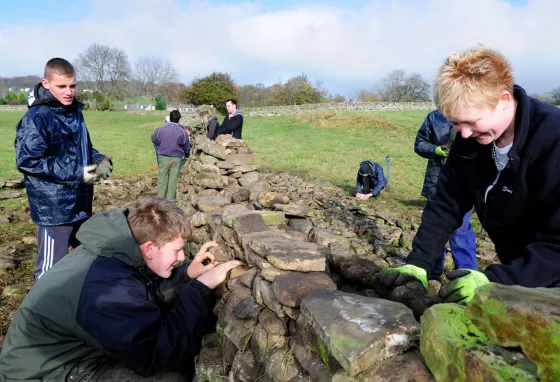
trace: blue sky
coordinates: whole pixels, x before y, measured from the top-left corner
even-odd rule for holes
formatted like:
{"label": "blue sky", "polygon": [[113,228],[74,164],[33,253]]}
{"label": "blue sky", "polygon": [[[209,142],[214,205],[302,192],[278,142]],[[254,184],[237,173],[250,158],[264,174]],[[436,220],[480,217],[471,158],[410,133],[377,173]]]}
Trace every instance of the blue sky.
{"label": "blue sky", "polygon": [[517,81],[531,92],[544,92],[560,86],[560,51],[556,49],[560,26],[556,19],[560,11],[560,2],[549,0],[363,0],[344,1],[294,0],[251,1],[123,0],[30,0],[22,1],[0,0],[0,76],[40,74],[46,60],[54,56],[60,56],[73,60],[93,42],[124,49],[132,63],[141,56],[150,55],[169,58],[180,73],[182,82],[217,71],[229,72],[238,84],[261,83],[268,85],[304,72],[314,80],[321,81],[332,92],[350,96],[359,88],[371,89],[390,70],[399,69],[419,73],[430,83],[437,68],[448,54],[482,43],[500,50],[512,61]]}

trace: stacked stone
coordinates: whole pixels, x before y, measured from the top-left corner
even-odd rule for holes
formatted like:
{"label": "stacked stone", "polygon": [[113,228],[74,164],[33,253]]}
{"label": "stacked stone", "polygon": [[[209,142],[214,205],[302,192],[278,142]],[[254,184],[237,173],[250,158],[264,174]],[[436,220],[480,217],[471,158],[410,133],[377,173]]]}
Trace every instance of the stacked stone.
{"label": "stacked stone", "polygon": [[200,245],[209,240],[216,240],[220,246],[213,252],[219,262],[241,258],[247,265],[233,270],[228,281],[218,288],[219,299],[214,310],[218,320],[216,333],[205,337],[202,350],[197,360],[198,381],[212,381],[227,377],[236,381],[293,381],[301,379],[328,380],[335,378],[378,378],[391,369],[385,362],[398,362],[413,366],[414,373],[430,377],[418,352],[408,352],[396,359],[419,339],[419,327],[410,309],[400,303],[338,291],[330,276],[329,263],[332,259],[332,251],[345,243],[343,236],[313,228],[311,219],[319,213],[310,207],[292,203],[287,196],[266,190],[252,162],[252,152],[243,141],[221,136],[215,143],[197,136],[192,156],[184,167],[178,203],[187,213],[194,234],[189,252],[194,254]]}

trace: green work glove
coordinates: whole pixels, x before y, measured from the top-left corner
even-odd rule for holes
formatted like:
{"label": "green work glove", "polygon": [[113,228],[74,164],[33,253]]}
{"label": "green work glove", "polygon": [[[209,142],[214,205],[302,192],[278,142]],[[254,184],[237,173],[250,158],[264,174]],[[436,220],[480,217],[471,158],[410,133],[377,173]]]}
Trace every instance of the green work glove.
{"label": "green work glove", "polygon": [[437,146],[435,150],[434,149],[434,154],[440,156],[444,157],[448,157],[447,147],[441,146]]}
{"label": "green work glove", "polygon": [[427,272],[422,268],[412,265],[406,265],[396,268],[385,268],[378,273],[378,282],[383,286],[387,288],[394,288],[405,284],[410,281],[419,281],[424,287],[427,293],[428,289]]}
{"label": "green work glove", "polygon": [[96,168],[95,170],[95,174],[97,175],[99,179],[106,179],[112,175],[112,168],[113,170],[112,161],[112,157],[110,156],[105,156],[99,163]]}
{"label": "green work glove", "polygon": [[490,282],[486,276],[481,272],[468,269],[459,269],[446,273],[450,283],[441,288],[439,295],[445,302],[453,302],[465,305],[474,297],[474,293],[477,288]]}

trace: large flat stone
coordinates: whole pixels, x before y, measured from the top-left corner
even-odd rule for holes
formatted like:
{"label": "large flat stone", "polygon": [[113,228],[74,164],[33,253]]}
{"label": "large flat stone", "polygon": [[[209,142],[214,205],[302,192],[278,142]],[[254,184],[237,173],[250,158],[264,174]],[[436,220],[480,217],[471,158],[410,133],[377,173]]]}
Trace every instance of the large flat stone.
{"label": "large flat stone", "polygon": [[285,216],[283,212],[275,211],[239,211],[237,212],[224,212],[222,217],[225,225],[231,228],[233,227],[233,219],[240,216],[251,214],[256,214],[261,215],[266,225],[279,225],[285,223]]}
{"label": "large flat stone", "polygon": [[351,376],[355,376],[383,360],[402,353],[411,346],[418,337],[419,327],[410,310],[401,304],[386,300],[365,297],[337,291],[323,289],[313,291],[302,300],[300,314],[298,318],[298,327],[308,325],[312,327],[318,337],[327,348],[329,352]]}
{"label": "large flat stone", "polygon": [[244,235],[254,232],[260,232],[269,230],[268,226],[266,225],[262,216],[258,214],[246,214],[234,218],[232,222],[232,226],[234,230],[234,234],[236,239],[239,244],[241,244],[241,240]]}
{"label": "large flat stone", "polygon": [[202,197],[196,198],[197,207],[200,211],[205,212],[213,212],[221,210],[224,206],[230,204],[231,200],[220,196],[216,196],[212,197]]}
{"label": "large flat stone", "polygon": [[503,346],[510,347],[520,347],[526,357],[537,365],[539,378],[544,381],[560,381],[560,288],[526,288],[519,286],[508,286],[492,283],[480,287],[467,307],[466,314],[480,330],[484,332],[491,340]]}
{"label": "large flat stone", "polygon": [[306,296],[314,290],[321,289],[337,290],[336,285],[328,275],[322,272],[312,272],[308,273],[290,272],[289,273],[276,277],[272,285],[272,289],[275,296],[283,305],[294,308],[299,308],[301,302],[305,296]]}
{"label": "large flat stone", "polygon": [[253,238],[250,243],[250,246],[253,251],[280,269],[304,272],[308,272],[317,271],[321,272],[325,270],[326,264],[326,258],[329,252],[327,247],[316,244],[277,237],[266,237],[264,238]]}
{"label": "large flat stone", "polygon": [[224,146],[210,142],[206,143],[205,143],[197,145],[198,149],[199,148],[205,153],[216,158],[220,159],[225,160],[228,156],[227,152]]}
{"label": "large flat stone", "polygon": [[427,364],[437,381],[506,381],[510,382],[537,381],[536,366],[527,359],[522,353],[506,349],[491,341],[489,337],[477,328],[471,320],[465,315],[465,308],[457,304],[438,304],[428,309],[423,315],[421,321],[421,329],[420,350]]}
{"label": "large flat stone", "polygon": [[212,173],[199,173],[194,176],[194,180],[195,184],[204,188],[209,189],[221,189],[225,187],[225,183],[221,175]]}
{"label": "large flat stone", "polygon": [[226,161],[235,166],[246,165],[252,165],[253,163],[253,155],[251,154],[236,154],[232,153],[227,156]]}

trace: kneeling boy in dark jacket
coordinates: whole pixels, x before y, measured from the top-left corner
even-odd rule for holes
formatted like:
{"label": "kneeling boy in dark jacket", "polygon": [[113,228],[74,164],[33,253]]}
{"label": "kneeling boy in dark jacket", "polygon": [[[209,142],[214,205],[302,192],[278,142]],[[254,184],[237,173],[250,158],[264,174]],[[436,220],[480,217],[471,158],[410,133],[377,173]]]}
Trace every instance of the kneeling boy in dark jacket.
{"label": "kneeling boy in dark jacket", "polygon": [[[197,355],[200,339],[211,311],[209,297],[211,290],[224,281],[229,270],[241,264],[238,260],[218,264],[207,249],[218,244],[212,242],[204,244],[190,264],[177,265],[185,259],[183,250],[185,239],[191,235],[184,211],[171,202],[160,198],[140,198],[130,210],[119,209],[95,215],[82,225],[77,234],[81,245],[60,261],[36,283],[19,307],[10,326],[0,357],[0,380],[32,380],[65,381],[67,377],[76,380],[87,377],[91,380],[103,380],[118,361],[139,375],[146,376],[165,371],[181,371],[185,365]],[[211,261],[206,265],[202,262],[206,259]]]}

